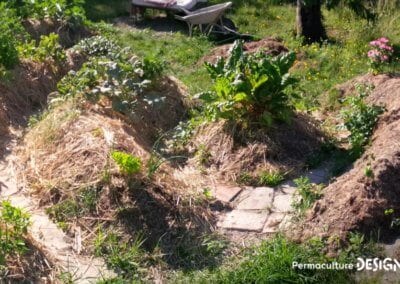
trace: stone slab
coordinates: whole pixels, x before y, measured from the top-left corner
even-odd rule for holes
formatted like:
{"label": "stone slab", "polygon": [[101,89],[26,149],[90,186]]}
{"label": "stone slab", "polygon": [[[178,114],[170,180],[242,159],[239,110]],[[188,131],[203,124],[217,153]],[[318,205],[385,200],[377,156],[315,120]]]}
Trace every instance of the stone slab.
{"label": "stone slab", "polygon": [[279,230],[282,231],[286,231],[290,228],[293,223],[292,221],[293,215],[287,214],[286,214],[283,219],[279,225]]}
{"label": "stone slab", "polygon": [[234,198],[240,193],[242,189],[239,187],[229,186],[221,185],[217,185],[215,191],[214,196],[219,200],[227,203],[233,201]]}
{"label": "stone slab", "polygon": [[269,187],[260,187],[244,192],[238,198],[237,209],[244,210],[267,210],[271,209],[273,200],[274,193],[274,189]]}
{"label": "stone slab", "polygon": [[296,191],[296,184],[295,186],[294,182],[288,182],[281,185],[277,188],[280,193],[284,194],[288,194],[293,195]]}
{"label": "stone slab", "polygon": [[263,229],[263,233],[274,233],[278,231],[279,224],[281,223],[285,216],[285,213],[281,213],[275,212],[269,215]]}
{"label": "stone slab", "polygon": [[289,212],[293,211],[293,209],[291,205],[292,201],[292,195],[288,194],[280,194],[282,195],[277,195],[274,197],[272,209],[275,212]]}
{"label": "stone slab", "polygon": [[219,227],[232,230],[249,231],[254,231],[261,232],[267,219],[270,214],[266,211],[257,211],[237,210],[233,210],[225,215],[221,221],[218,225]]}

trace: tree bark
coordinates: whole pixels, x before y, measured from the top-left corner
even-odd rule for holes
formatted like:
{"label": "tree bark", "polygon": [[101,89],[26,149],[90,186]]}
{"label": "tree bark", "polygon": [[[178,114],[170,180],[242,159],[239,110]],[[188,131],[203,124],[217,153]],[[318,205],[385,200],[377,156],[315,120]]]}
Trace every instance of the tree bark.
{"label": "tree bark", "polygon": [[306,42],[310,43],[314,42],[318,42],[326,39],[327,38],[325,29],[322,22],[321,0],[297,0],[297,15],[296,19],[297,33],[298,36],[302,36]]}

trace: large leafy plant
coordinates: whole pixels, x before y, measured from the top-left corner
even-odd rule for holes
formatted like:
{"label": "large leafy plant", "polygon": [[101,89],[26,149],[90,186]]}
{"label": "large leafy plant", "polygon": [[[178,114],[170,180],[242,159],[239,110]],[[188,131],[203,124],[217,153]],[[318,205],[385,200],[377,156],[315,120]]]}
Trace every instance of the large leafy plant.
{"label": "large leafy plant", "polygon": [[288,95],[286,89],[296,82],[290,75],[289,70],[292,66],[295,60],[295,54],[291,52],[274,57],[267,55],[262,52],[255,54],[245,54],[242,41],[236,41],[231,48],[228,60],[221,58],[214,64],[206,63],[206,67],[210,76],[214,81],[214,85],[211,91],[199,94],[199,98],[204,102],[205,115],[211,120],[215,120],[221,118],[234,121],[244,124],[256,122],[269,126],[275,120],[286,121],[290,118],[291,108]]}

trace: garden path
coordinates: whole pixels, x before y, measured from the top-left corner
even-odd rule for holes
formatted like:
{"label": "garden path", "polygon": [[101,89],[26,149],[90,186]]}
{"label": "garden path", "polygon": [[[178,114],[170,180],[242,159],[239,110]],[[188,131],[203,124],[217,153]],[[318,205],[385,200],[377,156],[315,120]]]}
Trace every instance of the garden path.
{"label": "garden path", "polygon": [[[214,190],[214,196],[221,201],[230,204],[233,209],[220,215],[217,227],[225,231],[231,231],[254,232],[266,234],[273,233],[283,230],[288,226],[293,215],[293,209],[291,203],[296,191],[296,185],[292,180],[275,187],[243,187],[217,186]],[[303,176],[308,177],[311,183],[319,184],[328,182],[331,176],[331,168],[330,164],[325,164],[320,167],[305,173]]]}
{"label": "garden path", "polygon": [[43,210],[38,206],[38,202],[33,198],[22,188],[17,183],[15,168],[15,158],[13,154],[17,142],[15,140],[10,142],[7,148],[8,153],[0,161],[0,200],[9,200],[13,206],[21,208],[30,215],[30,225],[28,231],[35,246],[39,248],[55,267],[59,272],[66,273],[72,278],[74,283],[93,283],[97,280],[104,279],[115,276],[114,273],[107,269],[106,265],[102,259],[88,256],[81,254],[82,246],[79,232],[77,230],[74,238],[70,238],[50,220]]}

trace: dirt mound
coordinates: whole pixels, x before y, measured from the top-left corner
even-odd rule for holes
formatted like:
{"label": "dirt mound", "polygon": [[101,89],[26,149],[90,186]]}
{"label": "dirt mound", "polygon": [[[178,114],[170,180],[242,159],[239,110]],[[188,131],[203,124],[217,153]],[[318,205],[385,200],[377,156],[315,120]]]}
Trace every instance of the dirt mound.
{"label": "dirt mound", "polygon": [[[52,62],[43,62],[41,63],[29,61],[21,61],[10,73],[11,81],[4,81],[0,82],[0,140],[5,140],[7,136],[9,126],[17,127],[22,124],[25,124],[29,115],[34,111],[47,105],[47,98],[48,94],[56,89],[57,82],[70,70],[76,70],[83,64],[83,56],[77,53],[67,52],[67,63],[61,66],[54,65]],[[2,154],[4,141],[0,141],[0,157]]]}
{"label": "dirt mound", "polygon": [[59,35],[60,44],[64,47],[67,48],[71,47],[82,39],[91,36],[92,32],[87,28],[83,26],[79,26],[73,27],[60,22],[49,19],[40,20],[34,19],[27,19],[22,23],[26,30],[31,36],[31,37],[37,41],[39,41],[42,35],[47,35],[51,33],[55,33]]}
{"label": "dirt mound", "polygon": [[[263,39],[259,41],[247,42],[244,45],[244,50],[249,53],[255,53],[259,51],[265,51],[265,53],[275,56],[288,51],[288,50],[282,43],[282,41],[275,38],[268,37]],[[230,48],[232,47],[232,44],[227,44],[225,45],[219,46],[215,48],[207,55],[203,57],[200,61],[201,63],[205,62],[216,63],[219,57],[226,58],[228,57]]]}
{"label": "dirt mound", "polygon": [[245,172],[256,174],[262,171],[278,171],[287,173],[289,175],[294,174],[305,166],[308,157],[319,150],[325,138],[315,122],[305,115],[300,114],[296,114],[293,118],[291,123],[275,125],[269,129],[250,130],[241,130],[237,126],[224,122],[203,126],[197,133],[192,142],[193,149],[205,149],[209,154],[208,163],[213,170],[213,174],[217,176],[222,176],[228,180],[234,180],[241,174]]}
{"label": "dirt mound", "polygon": [[[400,106],[400,78],[383,75],[377,76],[367,75],[356,79],[339,87],[344,95],[352,91],[355,82],[372,84],[376,87],[373,92],[368,98],[368,102],[386,106],[386,111],[380,119],[373,136],[370,146],[359,160],[354,164],[353,168],[339,178],[325,189],[323,198],[317,202],[308,215],[303,228],[299,236],[304,239],[318,235],[324,237],[334,236],[345,237],[350,231],[358,230],[368,235],[375,230],[385,231],[389,229],[392,218],[400,215],[400,146],[399,142],[400,136],[400,124],[399,120]],[[394,216],[385,216],[385,209],[394,209]],[[372,176],[365,173],[367,168],[372,170]]]}
{"label": "dirt mound", "polygon": [[152,106],[147,104],[144,100],[139,100],[135,113],[129,117],[113,111],[111,106],[112,102],[106,99],[102,100],[100,105],[88,105],[83,108],[78,106],[71,102],[53,110],[26,135],[25,142],[21,152],[22,162],[26,166],[23,173],[31,188],[41,191],[45,188],[49,189],[56,188],[62,190],[75,190],[79,188],[98,184],[109,164],[109,154],[114,149],[131,153],[139,157],[144,161],[148,160],[151,154],[153,145],[160,135],[176,126],[185,114],[184,100],[186,93],[174,78],[165,78],[161,83],[154,87],[145,94],[144,98],[156,97],[163,98],[163,102]]}
{"label": "dirt mound", "polygon": [[[79,217],[69,215],[63,222],[67,223],[71,233],[75,227],[83,228],[82,239],[85,239],[84,247],[90,249],[100,222],[103,228],[112,227],[114,231],[123,232],[128,239],[140,232],[146,237],[144,248],[150,251],[157,248],[165,261],[170,265],[179,267],[195,265],[181,259],[179,250],[186,246],[190,247],[200,239],[201,235],[210,230],[210,223],[214,222],[213,216],[199,200],[192,202],[193,194],[179,181],[172,177],[172,167],[166,161],[150,178],[147,172],[154,142],[158,135],[176,125],[184,114],[183,99],[187,95],[177,80],[167,78],[144,95],[165,96],[164,107],[146,107],[140,102],[135,116],[131,117],[124,116],[111,110],[110,103],[102,99],[98,105],[89,104],[76,106],[74,102],[64,103],[51,111],[36,126],[29,130],[19,150],[19,173],[28,189],[41,199],[41,205],[47,208],[53,218],[59,218],[57,208],[62,208],[63,204],[80,204],[82,191],[96,192],[95,210],[80,213]],[[110,156],[113,149],[133,154],[142,160],[142,172],[130,179],[122,174]]]}

